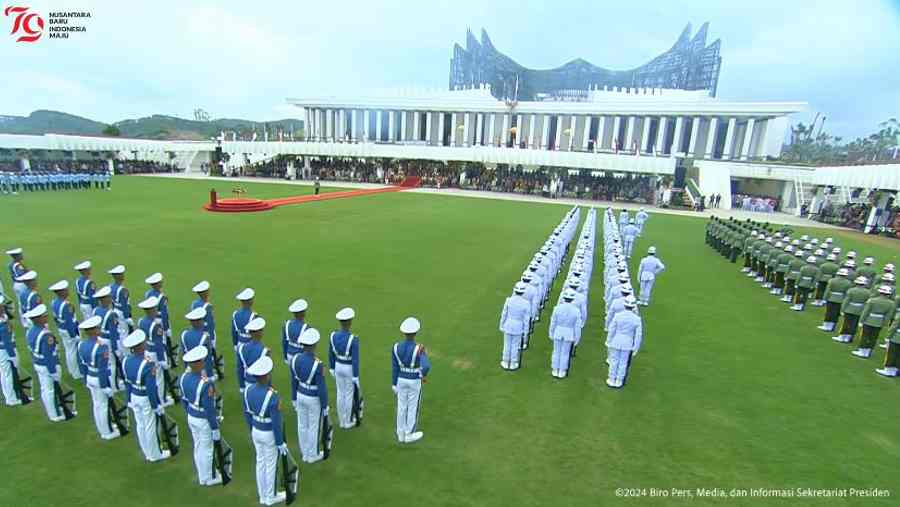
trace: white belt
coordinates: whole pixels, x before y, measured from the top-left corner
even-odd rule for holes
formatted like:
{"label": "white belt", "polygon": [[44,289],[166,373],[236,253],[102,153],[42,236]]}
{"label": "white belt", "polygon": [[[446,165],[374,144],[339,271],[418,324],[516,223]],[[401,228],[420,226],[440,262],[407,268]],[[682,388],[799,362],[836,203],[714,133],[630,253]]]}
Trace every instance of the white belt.
{"label": "white belt", "polygon": [[404,373],[419,373],[421,372],[421,368],[410,368],[402,367],[401,366],[400,371]]}

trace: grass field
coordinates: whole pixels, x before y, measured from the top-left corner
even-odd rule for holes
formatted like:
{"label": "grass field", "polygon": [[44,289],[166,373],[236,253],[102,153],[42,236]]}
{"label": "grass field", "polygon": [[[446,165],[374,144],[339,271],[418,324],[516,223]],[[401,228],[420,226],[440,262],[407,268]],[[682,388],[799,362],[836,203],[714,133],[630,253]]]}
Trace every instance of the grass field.
{"label": "grass field", "polygon": [[[112,192],[41,193],[0,198],[0,216],[4,217],[3,249],[22,245],[28,265],[39,272],[41,291],[60,278],[75,279],[74,263],[90,258],[99,284],[108,282],[107,267],[125,263],[133,301],[146,289],[142,278],[155,271],[164,272],[176,333],[193,295],[189,289],[200,279],[210,279],[222,343],[230,342],[229,321],[235,294],[246,285],[257,289],[256,310],[270,322],[265,342],[280,352],[279,325],[289,316],[286,306],[300,296],[310,301],[309,322],[324,332],[335,328],[334,314],[342,305],[356,308],[355,332],[361,337],[361,380],[367,403],[365,424],[352,432],[337,430],[331,460],[302,468],[301,505],[502,505],[545,506],[682,503],[672,498],[617,498],[616,488],[860,488],[890,488],[891,499],[802,500],[807,505],[898,504],[897,468],[900,457],[900,384],[875,375],[882,351],[866,362],[850,357],[848,349],[817,329],[822,309],[793,313],[703,244],[704,219],[653,214],[636,249],[655,244],[668,269],[657,281],[653,305],[645,311],[645,344],[622,391],[606,387],[598,253],[588,325],[569,379],[551,379],[545,318],[538,329],[520,371],[510,374],[499,369],[501,337],[497,329],[499,308],[527,261],[567,210],[566,206],[396,193],[290,206],[259,214],[215,214],[199,211],[212,185],[227,193],[222,183],[118,177]],[[223,435],[235,448],[235,479],[227,488],[196,487],[188,431],[181,408],[170,408],[181,429],[183,451],[173,461],[145,464],[133,436],[103,443],[94,430],[87,391],[78,386],[79,417],[67,423],[49,424],[38,401],[24,408],[0,408],[0,454],[3,458],[0,506],[48,506],[256,505],[252,444],[240,413],[231,350],[226,345],[225,416]],[[410,447],[395,443],[389,350],[403,317],[417,315],[433,363],[420,420],[426,439]],[[900,264],[898,244],[841,232],[828,232],[844,247]],[[312,191],[308,188],[247,183],[251,197],[274,197]],[[692,505],[747,505],[801,503],[791,500],[694,498]],[[278,360],[273,383],[286,397],[290,391],[286,367]],[[288,440],[297,457],[296,416],[287,409]],[[19,330],[19,354],[28,356]]]}

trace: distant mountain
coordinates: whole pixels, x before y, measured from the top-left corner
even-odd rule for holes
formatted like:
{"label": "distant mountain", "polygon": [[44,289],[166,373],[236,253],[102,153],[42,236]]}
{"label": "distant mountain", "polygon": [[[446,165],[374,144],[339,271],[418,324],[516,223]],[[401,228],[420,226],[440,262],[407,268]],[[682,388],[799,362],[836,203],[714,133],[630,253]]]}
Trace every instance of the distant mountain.
{"label": "distant mountain", "polygon": [[[206,140],[217,135],[222,131],[236,132],[239,139],[251,139],[255,131],[260,141],[265,137],[264,132],[268,128],[270,141],[276,139],[281,131],[286,137],[293,130],[295,137],[299,137],[303,129],[303,120],[287,119],[268,122],[259,122],[237,119],[219,119],[208,121],[198,121],[163,115],[154,115],[149,117],[123,120],[113,124],[119,131],[121,137],[132,138],[176,140]],[[0,116],[0,133],[37,135],[49,133],[77,135],[100,136],[109,125],[62,112],[43,110],[37,110],[26,117],[16,116]]]}

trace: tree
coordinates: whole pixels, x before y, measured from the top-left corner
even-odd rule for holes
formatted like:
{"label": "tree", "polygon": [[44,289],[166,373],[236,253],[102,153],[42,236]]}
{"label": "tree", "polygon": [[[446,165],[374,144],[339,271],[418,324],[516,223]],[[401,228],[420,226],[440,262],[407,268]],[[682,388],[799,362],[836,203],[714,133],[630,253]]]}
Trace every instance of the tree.
{"label": "tree", "polygon": [[105,127],[102,132],[103,135],[113,137],[119,137],[121,134],[119,128],[114,125],[110,124]]}

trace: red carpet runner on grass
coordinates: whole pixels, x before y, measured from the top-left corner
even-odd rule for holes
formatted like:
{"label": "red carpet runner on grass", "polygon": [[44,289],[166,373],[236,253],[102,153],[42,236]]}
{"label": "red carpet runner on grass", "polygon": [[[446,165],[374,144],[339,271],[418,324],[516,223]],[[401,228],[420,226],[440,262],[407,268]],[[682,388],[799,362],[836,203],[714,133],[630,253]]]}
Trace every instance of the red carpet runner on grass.
{"label": "red carpet runner on grass", "polygon": [[267,200],[248,198],[219,199],[214,203],[206,203],[202,208],[214,212],[232,212],[230,213],[264,211],[281,206],[316,201],[321,201],[400,191],[419,186],[419,177],[406,177],[399,186],[395,186],[379,188],[354,190],[335,192],[328,192],[317,195],[305,195]]}

